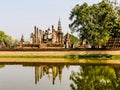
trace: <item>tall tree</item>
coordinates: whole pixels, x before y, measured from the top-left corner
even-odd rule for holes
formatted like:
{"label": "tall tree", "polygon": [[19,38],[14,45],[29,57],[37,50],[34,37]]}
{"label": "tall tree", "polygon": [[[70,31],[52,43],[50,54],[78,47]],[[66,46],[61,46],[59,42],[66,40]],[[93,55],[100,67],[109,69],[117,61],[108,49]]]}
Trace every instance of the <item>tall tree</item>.
{"label": "tall tree", "polygon": [[[81,39],[77,39],[79,38],[74,35],[70,34],[69,35],[70,39],[70,43],[74,45],[76,47],[78,47],[79,46],[81,41],[79,40]],[[66,36],[65,34],[64,38],[65,40],[65,36]]]}
{"label": "tall tree", "polygon": [[7,36],[3,31],[0,31],[0,45],[3,45],[5,40],[6,40]]}
{"label": "tall tree", "polygon": [[108,41],[112,34],[113,36],[115,32],[115,30],[119,28],[119,24],[120,24],[119,22],[120,18],[119,20],[119,16],[118,12],[120,12],[114,8],[113,4],[110,4],[109,0],[104,0],[102,1],[101,2],[97,4],[92,4],[94,5],[90,6],[86,3],[81,4],[83,5],[78,5],[78,4],[72,9],[69,19],[73,22],[69,25],[70,27],[72,32],[78,32],[81,39],[84,40],[82,39],[87,39],[92,46],[101,45],[105,45]]}
{"label": "tall tree", "polygon": [[18,45],[19,42],[18,41],[13,39],[12,36],[6,35],[4,31],[1,30],[0,33],[0,47],[10,47],[8,48],[12,47],[16,47],[14,46]]}

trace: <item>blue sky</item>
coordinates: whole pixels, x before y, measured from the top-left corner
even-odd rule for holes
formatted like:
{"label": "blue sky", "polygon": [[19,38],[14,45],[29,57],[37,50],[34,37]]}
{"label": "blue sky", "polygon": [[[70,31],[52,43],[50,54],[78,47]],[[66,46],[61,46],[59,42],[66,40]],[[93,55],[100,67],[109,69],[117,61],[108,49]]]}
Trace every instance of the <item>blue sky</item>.
{"label": "blue sky", "polygon": [[62,29],[64,33],[69,32],[70,32],[68,25],[70,23],[69,18],[70,11],[71,11],[73,7],[77,4],[81,4],[85,2],[87,2],[89,4],[97,3],[101,1],[102,0],[1,0],[0,5],[0,30],[6,31],[5,32],[5,33],[14,37],[15,38],[20,39],[20,38],[22,34],[25,36],[25,39],[29,39],[29,36],[32,31],[33,33],[33,29],[34,25],[38,26],[40,29],[44,30],[48,28],[49,27],[50,29],[53,24],[56,29],[57,29],[57,26],[59,18],[60,17],[62,25]]}

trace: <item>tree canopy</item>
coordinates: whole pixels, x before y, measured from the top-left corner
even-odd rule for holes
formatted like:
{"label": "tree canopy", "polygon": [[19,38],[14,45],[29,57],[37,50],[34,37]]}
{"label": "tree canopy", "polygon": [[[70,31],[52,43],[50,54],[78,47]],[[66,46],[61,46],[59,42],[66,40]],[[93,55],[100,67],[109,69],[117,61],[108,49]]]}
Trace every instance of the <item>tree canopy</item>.
{"label": "tree canopy", "polygon": [[0,31],[0,44],[2,44],[3,40],[4,42],[7,37],[7,35],[2,31]]}
{"label": "tree canopy", "polygon": [[0,45],[1,49],[3,47],[11,47],[16,46],[19,42],[18,41],[13,39],[12,36],[10,36],[6,34],[5,33],[4,31],[0,30]]}
{"label": "tree canopy", "polygon": [[[72,44],[76,47],[78,47],[79,46],[81,41],[80,40],[80,39],[72,34],[69,34],[70,42]],[[66,34],[64,37],[65,39]]]}
{"label": "tree canopy", "polygon": [[72,32],[77,32],[82,40],[85,39],[87,39],[92,46],[100,45],[104,45],[108,42],[109,38],[115,34],[115,32],[119,30],[120,26],[120,11],[119,7],[117,7],[112,3],[108,0],[105,0],[101,1],[101,2],[97,4],[89,5],[87,3],[83,3],[82,5],[77,4],[72,10],[69,18],[72,22],[69,26],[70,26]]}

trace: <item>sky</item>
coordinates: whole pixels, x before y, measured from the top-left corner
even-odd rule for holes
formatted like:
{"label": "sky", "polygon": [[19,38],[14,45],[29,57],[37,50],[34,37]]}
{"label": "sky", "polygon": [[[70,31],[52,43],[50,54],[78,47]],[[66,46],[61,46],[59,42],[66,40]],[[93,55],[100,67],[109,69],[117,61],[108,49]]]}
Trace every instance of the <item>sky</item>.
{"label": "sky", "polygon": [[22,34],[23,34],[25,39],[28,40],[29,40],[30,35],[33,30],[35,25],[40,29],[45,30],[49,28],[51,29],[51,28],[53,24],[56,30],[58,26],[58,21],[60,17],[63,32],[65,33],[70,32],[68,25],[72,22],[69,20],[70,12],[74,7],[76,4],[80,4],[80,5],[86,2],[91,5],[94,3],[97,3],[103,0],[0,0],[0,30],[4,31],[7,34],[14,37],[15,38],[19,40],[20,39]]}

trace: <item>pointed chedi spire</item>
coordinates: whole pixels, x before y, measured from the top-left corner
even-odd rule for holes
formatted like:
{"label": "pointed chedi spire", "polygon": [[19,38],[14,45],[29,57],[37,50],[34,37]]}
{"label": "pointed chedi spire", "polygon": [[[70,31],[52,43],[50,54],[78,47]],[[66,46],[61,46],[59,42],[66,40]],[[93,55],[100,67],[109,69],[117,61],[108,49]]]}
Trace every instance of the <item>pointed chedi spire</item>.
{"label": "pointed chedi spire", "polygon": [[21,38],[21,42],[24,42],[24,35],[22,34]]}
{"label": "pointed chedi spire", "polygon": [[20,44],[20,47],[23,48],[24,41],[24,37],[22,33]]}
{"label": "pointed chedi spire", "polygon": [[61,32],[62,32],[61,23],[60,19],[59,17],[58,26],[58,31]]}

